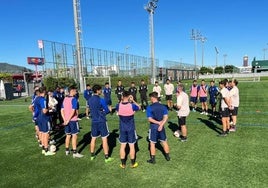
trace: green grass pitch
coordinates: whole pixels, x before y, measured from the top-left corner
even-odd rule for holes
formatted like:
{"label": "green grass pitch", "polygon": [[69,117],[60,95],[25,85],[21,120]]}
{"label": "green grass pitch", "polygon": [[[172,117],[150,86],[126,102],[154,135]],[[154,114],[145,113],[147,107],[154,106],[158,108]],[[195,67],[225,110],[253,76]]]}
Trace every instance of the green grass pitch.
{"label": "green grass pitch", "polygon": [[[28,110],[29,100],[17,99],[10,101],[0,101],[0,187],[39,187],[142,187],[146,188],[155,187],[268,187],[268,123],[267,119],[268,111],[267,99],[268,95],[267,81],[239,83],[240,95],[240,104],[238,119],[237,132],[231,133],[225,138],[217,137],[218,132],[222,130],[220,122],[195,112],[191,112],[187,120],[188,132],[188,142],[184,143],[179,142],[169,127],[178,122],[175,111],[169,112],[169,122],[166,126],[166,130],[170,149],[171,161],[167,162],[161,152],[157,150],[155,166],[146,162],[149,156],[147,137],[148,125],[145,113],[137,112],[135,116],[137,132],[139,136],[137,158],[139,165],[136,169],[131,169],[129,160],[127,161],[128,167],[124,170],[120,168],[118,133],[118,118],[115,114],[107,116],[109,128],[112,133],[109,141],[112,151],[113,162],[105,164],[103,153],[101,149],[94,161],[90,161],[89,142],[90,121],[84,118],[79,122],[82,128],[78,138],[79,144],[78,148],[85,157],[80,159],[74,159],[70,156],[65,156],[64,141],[64,134],[54,135],[58,140],[56,155],[46,157],[42,154],[34,136],[34,128],[31,122],[31,114]],[[81,96],[81,113],[84,113],[84,101]],[[100,138],[97,142],[97,150],[101,145]]]}

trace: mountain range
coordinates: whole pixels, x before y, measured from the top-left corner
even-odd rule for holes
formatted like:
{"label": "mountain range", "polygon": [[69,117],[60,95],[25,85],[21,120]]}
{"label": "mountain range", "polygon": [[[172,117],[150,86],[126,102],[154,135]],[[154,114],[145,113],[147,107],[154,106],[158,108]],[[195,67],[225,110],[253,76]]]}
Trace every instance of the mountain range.
{"label": "mountain range", "polygon": [[19,74],[23,74],[23,72],[33,72],[33,70],[27,68],[22,66],[14,65],[6,63],[0,62],[0,73],[4,73]]}

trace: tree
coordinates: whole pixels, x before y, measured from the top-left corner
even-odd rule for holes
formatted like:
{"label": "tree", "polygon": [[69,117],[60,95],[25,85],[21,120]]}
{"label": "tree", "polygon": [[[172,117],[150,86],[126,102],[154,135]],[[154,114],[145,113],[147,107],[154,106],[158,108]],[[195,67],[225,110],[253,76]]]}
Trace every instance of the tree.
{"label": "tree", "polygon": [[225,73],[233,73],[235,69],[235,66],[231,65],[226,65],[225,68]]}
{"label": "tree", "polygon": [[201,67],[199,71],[199,73],[203,75],[206,74],[212,74],[213,72],[212,68],[206,67]]}
{"label": "tree", "polygon": [[68,87],[73,86],[71,85],[77,86],[77,84],[74,79],[70,78],[60,78],[48,77],[44,79],[44,85],[46,86],[47,90],[51,90],[54,91],[58,86],[61,87]]}
{"label": "tree", "polygon": [[222,74],[223,72],[223,67],[216,67],[214,71],[215,74]]}
{"label": "tree", "polygon": [[12,75],[9,73],[0,73],[0,80],[2,80],[8,82],[12,82]]}

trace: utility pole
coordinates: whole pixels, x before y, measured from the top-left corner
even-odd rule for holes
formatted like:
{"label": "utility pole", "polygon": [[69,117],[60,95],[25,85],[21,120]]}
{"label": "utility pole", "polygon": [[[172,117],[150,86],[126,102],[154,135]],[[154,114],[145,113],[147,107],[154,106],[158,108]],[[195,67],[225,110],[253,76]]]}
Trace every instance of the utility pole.
{"label": "utility pole", "polygon": [[81,94],[82,93],[85,87],[83,76],[83,61],[82,38],[82,34],[81,17],[80,0],[73,0],[74,19],[75,32],[76,44],[76,54],[75,52],[76,57],[77,69],[78,69],[77,80],[79,80],[80,86],[79,84],[80,90]]}
{"label": "utility pole", "polygon": [[146,6],[144,6],[144,8],[149,14],[149,24],[150,42],[150,58],[151,62],[152,78],[151,82],[154,83],[156,79],[156,71],[155,60],[154,43],[154,21],[153,17],[155,9],[157,8],[157,4],[158,0],[150,0]]}

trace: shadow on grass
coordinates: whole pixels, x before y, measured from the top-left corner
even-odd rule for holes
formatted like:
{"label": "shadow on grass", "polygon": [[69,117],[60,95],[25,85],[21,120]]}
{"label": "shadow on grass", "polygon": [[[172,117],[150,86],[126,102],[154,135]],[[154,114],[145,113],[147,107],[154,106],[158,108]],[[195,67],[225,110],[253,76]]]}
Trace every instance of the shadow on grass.
{"label": "shadow on grass", "polygon": [[177,126],[179,125],[170,121],[168,123],[168,127],[173,133],[178,130],[180,130],[180,126]]}
{"label": "shadow on grass", "polygon": [[218,124],[222,124],[222,123],[219,113],[215,113],[216,115],[216,117],[210,116],[209,120],[214,121]]}
{"label": "shadow on grass", "polygon": [[[116,140],[119,136],[118,132],[117,134],[118,130],[119,129],[115,129],[111,132],[110,133],[107,139],[108,139],[109,152],[108,155],[111,156],[113,152],[113,150],[116,146]],[[102,143],[97,150],[96,149],[95,155],[98,155],[101,151],[103,148]]]}
{"label": "shadow on grass", "polygon": [[80,113],[78,116],[78,118],[82,118],[81,119],[85,117],[86,117],[86,113]]}
{"label": "shadow on grass", "polygon": [[85,134],[84,135],[82,139],[83,140],[80,140],[77,146],[77,147],[81,146],[79,150],[77,151],[80,153],[90,144],[92,136],[91,138],[91,131]]}
{"label": "shadow on grass", "polygon": [[[139,151],[138,141],[143,138],[144,137],[142,137],[138,135],[137,141],[136,142],[134,146],[135,148],[135,159],[136,161],[136,156]],[[125,150],[126,154],[125,159],[127,160],[128,157],[126,156],[128,156],[130,151],[129,144],[127,144]]]}
{"label": "shadow on grass", "polygon": [[[158,143],[155,143],[156,150],[157,148],[160,152],[161,150],[162,155],[165,157],[166,154],[165,153],[163,146],[162,146],[160,141],[156,142]],[[148,143],[149,159],[151,157],[150,150],[150,141],[148,135],[146,139]]]}
{"label": "shadow on grass", "polygon": [[56,142],[56,147],[59,148],[60,146],[65,144],[65,138],[66,138],[65,134],[65,130],[66,129],[62,128],[58,130],[54,130],[51,135]]}
{"label": "shadow on grass", "polygon": [[118,130],[119,129],[114,129],[110,134],[108,137],[109,154],[109,156],[111,156],[115,147],[116,147],[117,139],[119,136],[118,132],[117,134]]}
{"label": "shadow on grass", "polygon": [[218,127],[216,126],[218,125],[216,125],[210,120],[199,118],[196,119],[200,120],[200,122],[204,123],[206,126],[217,133],[219,133],[219,135],[222,131],[222,129]]}

